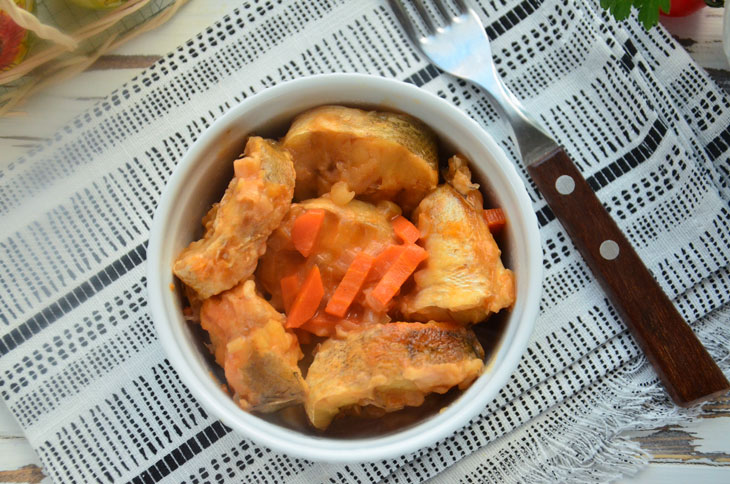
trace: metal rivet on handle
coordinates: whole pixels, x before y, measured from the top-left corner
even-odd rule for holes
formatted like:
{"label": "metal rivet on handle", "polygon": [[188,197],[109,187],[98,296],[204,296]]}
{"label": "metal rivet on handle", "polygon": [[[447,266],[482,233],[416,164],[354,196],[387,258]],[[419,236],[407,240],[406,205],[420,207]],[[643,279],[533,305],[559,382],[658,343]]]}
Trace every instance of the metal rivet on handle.
{"label": "metal rivet on handle", "polygon": [[619,245],[614,241],[609,239],[602,242],[599,248],[600,255],[607,260],[613,260],[618,257],[620,250]]}
{"label": "metal rivet on handle", "polygon": [[567,195],[573,192],[575,187],[575,181],[571,176],[567,175],[563,175],[558,177],[555,183],[555,187],[558,192],[563,195]]}

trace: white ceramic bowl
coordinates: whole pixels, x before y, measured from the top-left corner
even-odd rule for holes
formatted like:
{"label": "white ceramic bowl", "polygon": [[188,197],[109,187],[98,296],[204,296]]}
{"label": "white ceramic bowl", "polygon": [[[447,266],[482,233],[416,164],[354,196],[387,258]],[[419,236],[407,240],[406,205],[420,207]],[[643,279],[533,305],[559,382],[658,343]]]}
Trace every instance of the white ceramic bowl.
{"label": "white ceramic bowl", "polygon": [[[448,102],[417,87],[393,80],[357,74],[331,74],[298,79],[267,89],[243,102],[226,113],[201,135],[177,166],[168,183],[157,209],[152,227],[147,260],[149,305],[162,345],[172,364],[191,391],[209,411],[235,430],[260,444],[293,456],[327,462],[362,462],[396,457],[435,443],[465,425],[485,408],[514,371],[530,337],[538,309],[542,277],[542,253],[536,218],[522,182],[512,164],[491,137],[466,115]],[[471,161],[472,170],[487,196],[503,208],[509,221],[502,246],[509,267],[516,273],[516,302],[508,317],[499,342],[489,356],[485,373],[444,410],[410,427],[379,437],[350,439],[332,438],[299,432],[267,421],[240,409],[211,376],[208,356],[183,318],[180,296],[169,289],[174,280],[171,268],[176,255],[199,235],[201,218],[212,203],[219,199],[232,175],[232,159],[241,152],[246,136],[252,134],[273,136],[282,134],[294,116],[310,108],[326,104],[344,104],[404,112],[422,120],[434,130],[449,154],[457,150]]]}

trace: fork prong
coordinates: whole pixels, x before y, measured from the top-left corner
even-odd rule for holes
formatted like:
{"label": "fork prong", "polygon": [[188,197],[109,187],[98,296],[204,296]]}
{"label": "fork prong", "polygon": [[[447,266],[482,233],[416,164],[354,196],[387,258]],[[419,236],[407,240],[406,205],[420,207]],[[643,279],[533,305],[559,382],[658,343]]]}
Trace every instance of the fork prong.
{"label": "fork prong", "polygon": [[435,6],[436,4],[437,9],[443,18],[444,21],[449,22],[451,21],[451,15],[446,8],[443,2],[443,0],[434,0]]}
{"label": "fork prong", "polygon": [[470,7],[466,4],[464,0],[454,0],[454,2],[458,8],[459,14],[464,14],[469,13],[470,9]]}
{"label": "fork prong", "polygon": [[395,14],[399,22],[412,42],[417,46],[421,45],[419,39],[422,35],[417,34],[416,29],[409,16],[401,0],[389,0],[389,3]]}
{"label": "fork prong", "polygon": [[427,11],[422,1],[423,0],[415,0],[414,3],[417,10],[422,20],[426,27],[427,34],[431,35],[436,32],[436,27],[430,15]]}

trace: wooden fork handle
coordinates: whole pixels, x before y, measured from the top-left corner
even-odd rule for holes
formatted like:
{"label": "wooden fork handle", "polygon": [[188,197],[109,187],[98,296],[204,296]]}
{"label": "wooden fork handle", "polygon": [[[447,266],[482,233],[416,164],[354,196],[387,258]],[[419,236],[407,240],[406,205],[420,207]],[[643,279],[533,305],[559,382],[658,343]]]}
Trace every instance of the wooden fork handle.
{"label": "wooden fork handle", "polygon": [[567,231],[623,320],[629,328],[658,374],[670,396],[680,406],[687,407],[727,391],[730,385],[722,372],[647,269],[628,241],[566,153],[560,147],[527,167],[528,171],[553,212]]}

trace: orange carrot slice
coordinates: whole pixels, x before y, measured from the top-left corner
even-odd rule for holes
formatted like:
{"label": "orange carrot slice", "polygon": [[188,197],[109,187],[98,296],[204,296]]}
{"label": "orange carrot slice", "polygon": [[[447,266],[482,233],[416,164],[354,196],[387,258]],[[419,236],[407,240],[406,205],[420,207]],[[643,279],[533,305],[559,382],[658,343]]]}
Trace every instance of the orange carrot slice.
{"label": "orange carrot slice", "polygon": [[341,318],[344,317],[347,311],[362,287],[374,262],[374,257],[360,251],[356,256],[348,268],[346,273],[328,302],[324,312]]}
{"label": "orange carrot slice", "polygon": [[336,324],[341,321],[341,319],[319,311],[315,316],[304,323],[299,329],[321,337],[330,337],[334,335]]}
{"label": "orange carrot slice", "polygon": [[420,238],[421,234],[417,227],[406,218],[402,216],[399,216],[392,220],[392,225],[395,233],[399,237],[407,244],[413,244]]}
{"label": "orange carrot slice", "polygon": [[289,312],[299,290],[299,276],[295,273],[280,280],[282,299],[286,313]]}
{"label": "orange carrot slice", "polygon": [[286,328],[295,328],[299,327],[305,322],[314,316],[324,295],[324,290],[320,272],[318,266],[314,265],[307,275],[292,305],[290,310],[287,315]]}
{"label": "orange carrot slice", "polygon": [[320,209],[311,209],[298,216],[294,222],[291,233],[292,241],[296,249],[305,257],[309,256],[316,242],[320,230],[322,226],[325,214],[324,210]]}
{"label": "orange carrot slice", "polygon": [[375,259],[371,272],[371,277],[375,280],[380,280],[384,275],[396,259],[402,254],[406,247],[402,245],[390,245],[383,250]]}
{"label": "orange carrot slice", "polygon": [[337,335],[338,328],[347,331],[360,327],[360,322],[357,320],[341,318],[319,311],[314,317],[304,323],[299,329],[321,337],[332,337]]}
{"label": "orange carrot slice", "polygon": [[489,230],[492,232],[498,231],[504,227],[506,223],[506,216],[501,208],[494,208],[490,209],[486,209],[482,212],[487,223]]}
{"label": "orange carrot slice", "polygon": [[300,327],[293,330],[297,338],[300,345],[304,345],[312,343],[312,336],[310,332],[304,330]]}
{"label": "orange carrot slice", "polygon": [[399,255],[370,294],[368,300],[373,307],[378,310],[384,310],[387,305],[398,292],[401,287],[416,269],[420,263],[428,257],[427,251],[418,245],[409,245],[404,248],[403,253]]}

